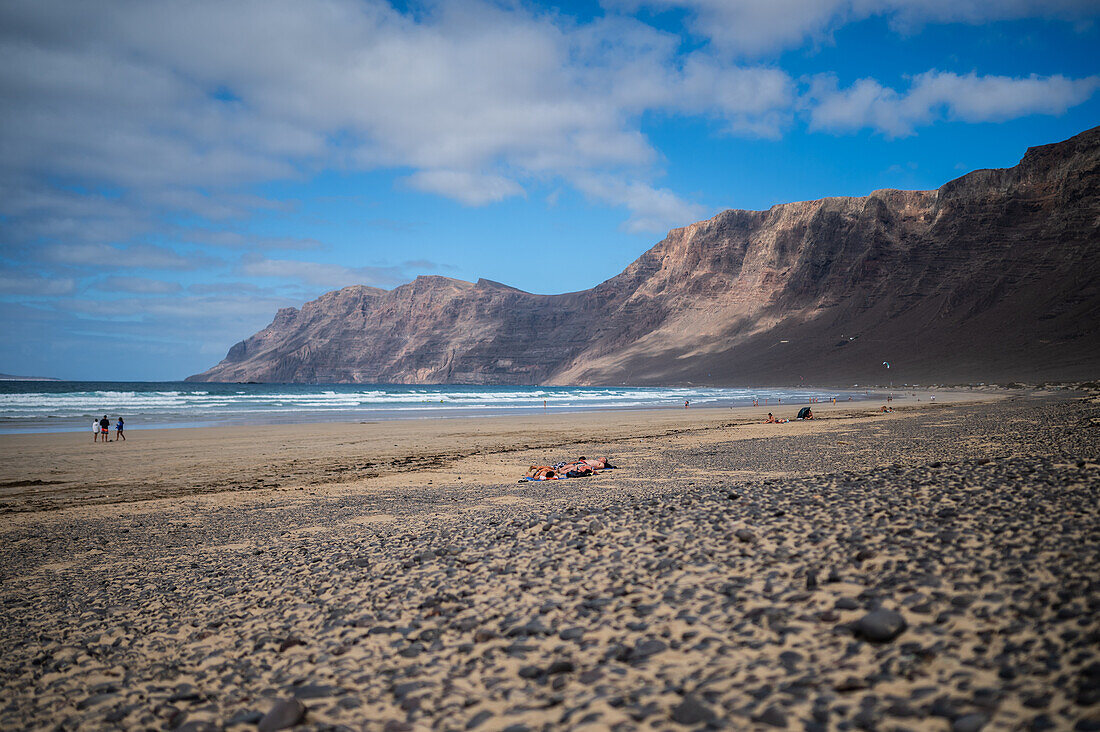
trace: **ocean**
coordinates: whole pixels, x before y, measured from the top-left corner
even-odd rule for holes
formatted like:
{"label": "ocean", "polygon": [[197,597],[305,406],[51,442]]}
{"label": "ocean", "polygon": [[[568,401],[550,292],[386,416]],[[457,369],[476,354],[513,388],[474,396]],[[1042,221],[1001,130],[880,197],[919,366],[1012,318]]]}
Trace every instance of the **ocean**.
{"label": "ocean", "polygon": [[0,433],[83,431],[90,428],[91,420],[107,414],[113,423],[121,414],[129,430],[173,427],[262,424],[294,424],[329,421],[366,421],[434,417],[475,416],[520,413],[659,408],[682,408],[685,400],[695,407],[750,406],[754,397],[773,405],[805,406],[814,396],[820,400],[865,400],[865,392],[813,389],[666,388],[660,387],[559,387],[452,385],[288,384],[205,384],[181,382],[85,382],[1,381],[0,386]]}

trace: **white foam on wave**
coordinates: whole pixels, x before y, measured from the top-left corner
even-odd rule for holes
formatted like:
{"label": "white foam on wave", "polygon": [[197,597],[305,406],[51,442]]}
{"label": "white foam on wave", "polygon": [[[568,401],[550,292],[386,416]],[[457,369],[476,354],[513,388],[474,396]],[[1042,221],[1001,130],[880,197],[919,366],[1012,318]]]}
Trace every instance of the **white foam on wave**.
{"label": "white foam on wave", "polygon": [[315,415],[359,415],[386,411],[447,412],[452,411],[526,409],[537,407],[589,409],[673,406],[687,400],[700,407],[709,403],[744,403],[756,396],[778,397],[792,405],[807,403],[810,397],[829,398],[825,392],[806,389],[795,391],[762,391],[743,389],[648,387],[515,387],[384,386],[363,388],[359,386],[312,388],[301,385],[258,385],[254,388],[227,390],[153,390],[105,389],[54,393],[41,391],[0,394],[0,420],[41,419],[74,419],[106,413],[150,423],[160,420],[187,420],[189,415],[201,415],[203,419],[262,419],[263,414],[284,414],[297,411]]}

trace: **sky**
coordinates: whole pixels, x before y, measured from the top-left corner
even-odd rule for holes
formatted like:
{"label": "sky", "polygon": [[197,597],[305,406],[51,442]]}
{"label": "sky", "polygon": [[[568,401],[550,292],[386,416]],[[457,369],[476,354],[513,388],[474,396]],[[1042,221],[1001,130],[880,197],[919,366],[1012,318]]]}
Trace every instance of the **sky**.
{"label": "sky", "polygon": [[211,367],[235,343],[267,325],[279,307],[298,306],[330,290],[357,283],[390,289],[421,275],[494,280],[535,293],[584,290],[612,277],[673,229],[733,208],[762,210],[779,203],[892,188],[931,189],[974,169],[1013,166],[1030,146],[1060,141],[1100,124],[1100,5],[1094,0],[609,0],[601,2],[375,2],[371,0],[197,0],[185,3],[142,0],[5,0],[0,15],[0,372],[78,380],[175,380]]}

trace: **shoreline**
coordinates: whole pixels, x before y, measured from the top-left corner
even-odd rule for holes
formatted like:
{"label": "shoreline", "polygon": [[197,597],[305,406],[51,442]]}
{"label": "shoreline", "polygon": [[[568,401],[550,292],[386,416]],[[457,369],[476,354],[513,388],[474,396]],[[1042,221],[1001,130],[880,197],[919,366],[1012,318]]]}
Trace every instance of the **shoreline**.
{"label": "shoreline", "polygon": [[[167,429],[353,423],[364,420],[395,421],[537,415],[678,408],[684,399],[690,399],[695,408],[736,408],[750,405],[753,398],[768,399],[772,407],[782,398],[793,404],[813,396],[823,405],[835,396],[839,402],[867,403],[894,394],[901,401],[913,396],[1014,393],[1021,390],[981,386],[957,388],[877,387],[835,389],[815,386],[785,387],[625,387],[627,394],[615,394],[619,387],[591,387],[604,396],[584,392],[587,387],[546,387],[550,392],[534,392],[526,397],[493,391],[508,387],[486,387],[487,393],[469,392],[475,385],[439,386],[439,392],[381,396],[371,391],[270,392],[211,394],[204,390],[193,392],[180,391],[176,382],[63,382],[67,391],[42,396],[47,400],[77,397],[85,413],[68,413],[73,407],[59,402],[51,406],[58,414],[37,415],[36,393],[9,394],[5,412],[21,415],[0,417],[0,435],[71,433],[87,433],[87,420],[105,413],[113,419],[121,414],[131,431]],[[270,385],[276,387],[340,389],[349,385]],[[179,401],[160,410],[148,403],[147,399]],[[416,385],[379,385],[384,388],[419,389]],[[93,410],[87,403],[89,398],[98,403]],[[218,403],[212,408],[204,402],[208,399]],[[228,401],[240,400],[234,407],[227,407]],[[350,400],[352,404],[323,404]],[[136,392],[126,387],[145,386]],[[354,385],[356,389],[377,385]],[[435,403],[442,396],[446,403]]]}
{"label": "shoreline", "polygon": [[[513,484],[531,464],[546,464],[583,454],[594,455],[634,448],[677,435],[694,435],[696,440],[745,439],[841,429],[855,420],[903,418],[908,413],[961,404],[996,401],[1012,395],[963,392],[945,393],[934,402],[896,398],[892,415],[878,412],[879,402],[821,403],[811,405],[819,419],[806,423],[791,419],[803,405],[756,407],[647,409],[389,421],[334,422],[294,425],[261,425],[128,431],[126,442],[92,443],[84,433],[36,433],[0,436],[0,515],[105,505],[119,505],[155,499],[179,499],[201,495],[228,493],[258,496],[339,486],[346,490],[381,489],[418,479],[433,485],[475,480]],[[762,424],[769,411],[792,420],[786,424]]]}

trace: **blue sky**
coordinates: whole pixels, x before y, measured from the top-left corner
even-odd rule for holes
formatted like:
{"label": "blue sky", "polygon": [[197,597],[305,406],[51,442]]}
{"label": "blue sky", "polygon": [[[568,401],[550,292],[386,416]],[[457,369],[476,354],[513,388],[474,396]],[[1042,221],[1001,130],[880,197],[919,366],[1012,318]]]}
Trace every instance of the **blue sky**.
{"label": "blue sky", "polygon": [[1078,0],[615,0],[565,3],[282,0],[167,2],[16,0],[0,5],[0,302],[3,335],[0,372],[95,380],[170,380],[203,370],[222,358],[229,346],[268,324],[277,309],[353,283],[392,288],[420,274],[492,279],[536,293],[582,290],[615,275],[668,231],[730,208],[754,209],[830,195],[864,195],[877,188],[932,188],[976,168],[1013,166],[1028,146],[1062,140],[1100,123],[1100,5]]}

